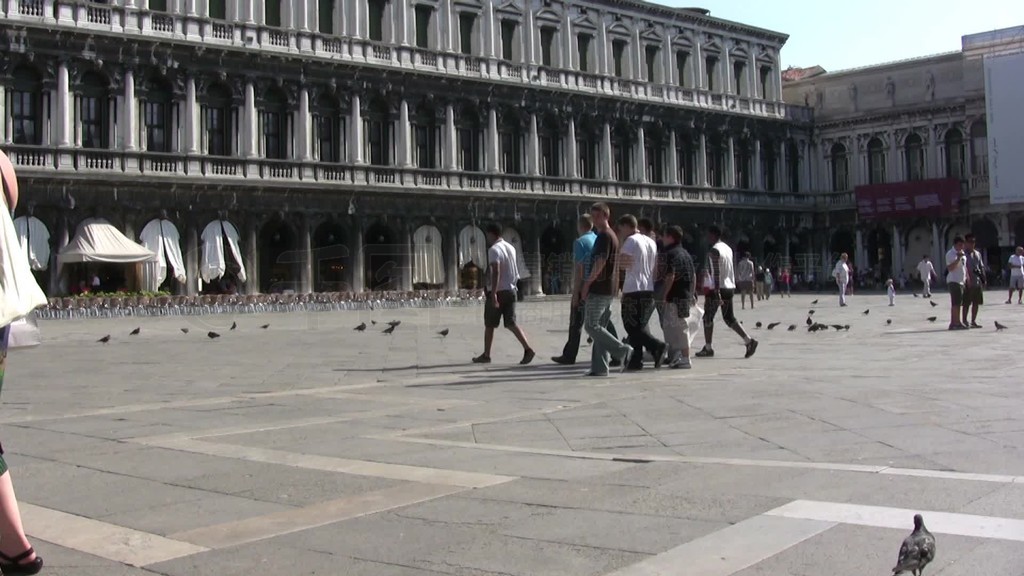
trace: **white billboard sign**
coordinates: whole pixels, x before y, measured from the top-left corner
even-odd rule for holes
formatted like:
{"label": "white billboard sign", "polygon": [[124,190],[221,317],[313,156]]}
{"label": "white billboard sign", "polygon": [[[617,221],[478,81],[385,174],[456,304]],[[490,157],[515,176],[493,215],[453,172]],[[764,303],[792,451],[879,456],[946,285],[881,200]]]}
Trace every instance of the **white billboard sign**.
{"label": "white billboard sign", "polygon": [[1024,53],[1000,56],[988,56],[984,57],[989,166],[990,200],[991,204],[1004,204],[1024,201],[1024,115],[1020,112],[1024,101]]}

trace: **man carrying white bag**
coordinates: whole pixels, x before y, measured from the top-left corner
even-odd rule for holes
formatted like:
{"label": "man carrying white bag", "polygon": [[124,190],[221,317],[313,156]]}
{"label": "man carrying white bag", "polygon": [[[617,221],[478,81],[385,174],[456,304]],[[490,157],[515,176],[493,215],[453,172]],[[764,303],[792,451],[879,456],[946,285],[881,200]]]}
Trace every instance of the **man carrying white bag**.
{"label": "man carrying white bag", "polygon": [[683,230],[677,226],[670,226],[662,237],[666,253],[663,292],[664,303],[663,330],[668,347],[669,367],[676,369],[691,369],[690,350],[693,339],[700,328],[703,316],[703,310],[695,304],[696,275],[692,257],[681,245]]}

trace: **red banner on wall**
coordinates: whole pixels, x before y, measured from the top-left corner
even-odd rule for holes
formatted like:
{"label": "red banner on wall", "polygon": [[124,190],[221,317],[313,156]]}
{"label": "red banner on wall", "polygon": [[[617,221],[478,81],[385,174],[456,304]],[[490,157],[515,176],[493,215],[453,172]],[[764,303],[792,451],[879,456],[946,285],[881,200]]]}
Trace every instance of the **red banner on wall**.
{"label": "red banner on wall", "polygon": [[926,180],[858,186],[855,190],[859,218],[867,220],[920,217],[943,217],[953,215],[958,212],[961,195],[961,181],[952,178]]}

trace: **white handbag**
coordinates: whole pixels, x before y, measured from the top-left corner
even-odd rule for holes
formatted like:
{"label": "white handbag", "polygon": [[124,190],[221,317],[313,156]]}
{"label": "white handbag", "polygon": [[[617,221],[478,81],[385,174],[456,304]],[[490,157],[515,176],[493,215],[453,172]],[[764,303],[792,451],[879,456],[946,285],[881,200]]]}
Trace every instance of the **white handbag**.
{"label": "white handbag", "polygon": [[704,309],[695,303],[690,308],[688,316],[686,320],[687,324],[687,333],[690,347],[692,347],[694,339],[698,332],[702,332],[702,322],[704,315]]}
{"label": "white handbag", "polygon": [[[47,304],[47,299],[32,273],[25,251],[20,249],[20,242],[9,209],[5,207],[0,210],[0,326],[6,326],[27,315],[37,308]],[[5,205],[9,205],[6,187],[2,195]],[[6,183],[0,181],[0,187],[5,187]]]}

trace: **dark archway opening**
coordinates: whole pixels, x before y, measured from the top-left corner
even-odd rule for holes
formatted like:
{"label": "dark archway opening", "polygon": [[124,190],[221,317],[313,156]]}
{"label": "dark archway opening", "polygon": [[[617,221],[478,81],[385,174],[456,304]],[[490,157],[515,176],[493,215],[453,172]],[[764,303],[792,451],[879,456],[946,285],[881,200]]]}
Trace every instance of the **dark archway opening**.
{"label": "dark archway opening", "polygon": [[342,225],[333,221],[323,223],[316,228],[313,238],[313,262],[314,279],[313,284],[315,292],[345,292],[351,290],[351,272],[350,268],[351,254],[346,242],[346,231]]}
{"label": "dark archway opening", "polygon": [[837,261],[841,254],[846,253],[850,258],[852,263],[858,265],[862,265],[862,263],[854,262],[856,247],[856,242],[854,234],[851,231],[843,229],[844,230],[836,230],[832,235],[830,243],[831,259]]}
{"label": "dark archway opening", "polygon": [[406,247],[397,243],[397,236],[394,231],[382,222],[377,222],[367,229],[365,240],[365,288],[371,290],[396,290],[400,288],[402,260]]}
{"label": "dark archway opening", "polygon": [[298,266],[301,260],[300,255],[297,250],[295,234],[289,225],[282,220],[276,220],[266,224],[263,228],[260,235],[259,265],[259,283],[260,291],[264,293],[280,293],[288,291],[300,292],[300,278]]}
{"label": "dark archway opening", "polygon": [[892,249],[891,238],[888,232],[880,228],[876,228],[869,233],[867,243],[867,262],[869,278],[876,284],[882,283],[885,279],[889,278],[892,272],[892,258],[891,260]]}
{"label": "dark archway opening", "polygon": [[990,277],[993,272],[997,272],[1002,268],[1002,264],[1008,261],[1009,257],[1013,252],[1010,248],[1005,249],[999,246],[999,234],[996,225],[985,217],[972,223],[971,232],[975,235],[976,245],[976,250],[981,253],[984,261],[989,266],[989,283],[994,279]]}
{"label": "dark archway opening", "polygon": [[553,225],[545,229],[541,236],[540,243],[542,262],[542,280],[545,293],[550,294],[562,294],[567,293],[571,290],[572,278],[572,260],[571,247],[562,231],[557,226]]}

